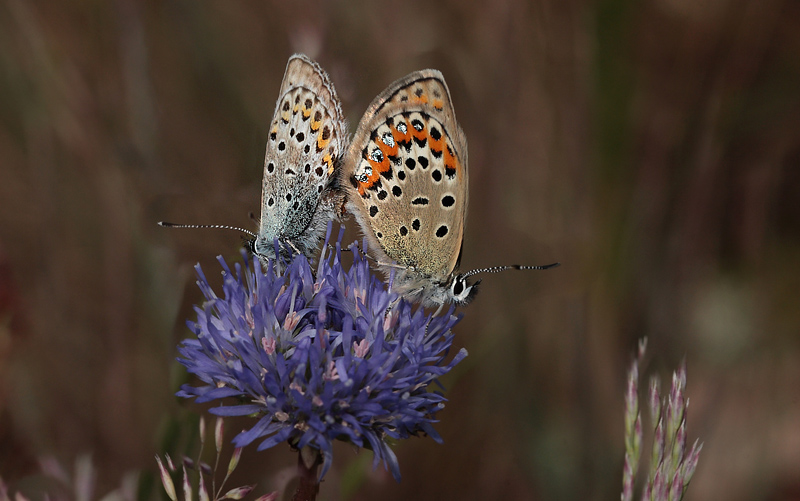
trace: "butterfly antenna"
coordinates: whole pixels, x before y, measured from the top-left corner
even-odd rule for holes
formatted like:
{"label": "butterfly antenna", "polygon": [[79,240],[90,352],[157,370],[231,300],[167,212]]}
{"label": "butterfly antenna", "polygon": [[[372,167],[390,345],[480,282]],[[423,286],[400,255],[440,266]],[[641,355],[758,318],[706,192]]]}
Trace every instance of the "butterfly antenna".
{"label": "butterfly antenna", "polygon": [[463,274],[462,277],[466,278],[473,275],[481,273],[496,273],[507,270],[545,270],[560,266],[559,262],[546,265],[525,266],[527,265],[516,265],[498,266],[480,269],[472,270]]}
{"label": "butterfly antenna", "polygon": [[227,229],[242,232],[254,238],[258,237],[254,232],[240,227],[225,225],[206,225],[184,224],[179,224],[162,221],[157,223],[159,226],[173,228],[183,228],[202,229],[206,228],[217,229]]}

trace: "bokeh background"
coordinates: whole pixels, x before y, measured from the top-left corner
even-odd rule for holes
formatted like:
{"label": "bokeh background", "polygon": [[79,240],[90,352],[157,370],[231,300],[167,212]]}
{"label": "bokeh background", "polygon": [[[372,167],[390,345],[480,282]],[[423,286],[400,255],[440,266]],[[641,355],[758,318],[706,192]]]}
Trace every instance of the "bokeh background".
{"label": "bokeh background", "polygon": [[[258,212],[265,137],[288,55],[305,51],[331,73],[353,130],[366,106],[387,84],[414,70],[433,66],[444,73],[469,144],[471,190],[462,267],[562,261],[558,270],[485,276],[481,294],[464,312],[455,343],[471,354],[447,380],[449,404],[439,416],[444,445],[417,438],[396,446],[404,479],[399,485],[381,469],[371,471],[371,453],[340,447],[319,499],[619,499],[623,451],[623,397],[627,368],[640,336],[650,338],[645,374],[667,378],[685,357],[688,368],[689,437],[706,443],[686,499],[800,500],[800,4],[792,0],[628,0],[260,2],[180,0],[40,2],[6,0],[0,6],[0,475],[13,486],[37,491],[37,458],[52,453],[69,471],[80,454],[92,453],[99,495],[119,485],[127,472],[139,471],[152,480],[155,453],[188,451],[199,408],[172,396],[187,375],[173,360],[193,304],[201,300],[191,269],[197,261],[213,277],[218,253],[235,258],[242,241],[234,232],[166,230],[155,225],[158,220],[249,225],[248,212]],[[287,446],[263,452],[245,450],[238,483],[259,483],[258,494],[283,486],[297,458]],[[157,484],[144,497],[160,498]]]}

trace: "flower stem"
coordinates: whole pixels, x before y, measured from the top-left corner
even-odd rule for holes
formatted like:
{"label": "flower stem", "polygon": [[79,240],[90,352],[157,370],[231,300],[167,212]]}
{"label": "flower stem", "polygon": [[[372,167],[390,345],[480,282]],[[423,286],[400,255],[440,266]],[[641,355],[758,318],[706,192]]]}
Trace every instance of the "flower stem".
{"label": "flower stem", "polygon": [[322,463],[322,457],[317,448],[306,447],[298,452],[298,476],[299,482],[296,490],[292,498],[293,501],[314,501],[319,491],[318,473],[319,467]]}

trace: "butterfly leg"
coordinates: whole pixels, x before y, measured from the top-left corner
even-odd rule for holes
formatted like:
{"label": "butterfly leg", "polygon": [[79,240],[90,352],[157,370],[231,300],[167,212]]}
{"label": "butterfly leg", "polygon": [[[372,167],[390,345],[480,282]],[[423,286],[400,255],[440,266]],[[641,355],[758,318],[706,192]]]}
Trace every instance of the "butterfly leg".
{"label": "butterfly leg", "polygon": [[285,239],[285,243],[294,251],[294,253],[298,255],[303,253],[298,249],[298,248],[291,240],[287,239]]}
{"label": "butterfly leg", "polygon": [[414,267],[398,264],[394,262],[389,263],[385,262],[379,261],[373,258],[375,262],[378,266],[392,268],[402,270],[407,270],[414,271]]}
{"label": "butterfly leg", "polygon": [[[372,261],[376,266],[383,267],[392,268],[402,270],[409,270],[414,271],[414,268],[409,266],[398,264],[394,262],[388,262],[380,261],[375,258],[362,250],[361,247],[358,247],[358,251],[368,259]],[[342,249],[353,252],[352,248]],[[329,243],[328,245],[332,250],[332,247]]]}

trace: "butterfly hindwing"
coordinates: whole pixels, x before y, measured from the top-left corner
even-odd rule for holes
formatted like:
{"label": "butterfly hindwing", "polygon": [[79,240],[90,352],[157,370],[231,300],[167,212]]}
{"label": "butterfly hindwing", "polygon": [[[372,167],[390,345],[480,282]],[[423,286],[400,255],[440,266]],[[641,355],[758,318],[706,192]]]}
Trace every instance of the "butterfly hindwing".
{"label": "butterfly hindwing", "polygon": [[262,190],[262,206],[259,232],[254,247],[257,254],[263,257],[274,257],[274,239],[284,240],[309,258],[325,231],[325,224],[333,215],[337,193],[330,187],[347,144],[346,124],[336,92],[329,77],[319,65],[303,55],[294,55],[289,60],[268,134]]}
{"label": "butterfly hindwing", "polygon": [[457,123],[448,88],[441,73],[435,70],[423,70],[410,74],[391,85],[373,101],[362,119],[349,150],[342,173],[342,185],[347,189],[349,211],[354,213],[379,261],[385,263],[393,261],[408,269],[410,278],[418,277],[437,282],[447,282],[456,267],[463,236],[467,201],[467,147],[465,135]]}

